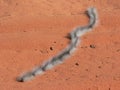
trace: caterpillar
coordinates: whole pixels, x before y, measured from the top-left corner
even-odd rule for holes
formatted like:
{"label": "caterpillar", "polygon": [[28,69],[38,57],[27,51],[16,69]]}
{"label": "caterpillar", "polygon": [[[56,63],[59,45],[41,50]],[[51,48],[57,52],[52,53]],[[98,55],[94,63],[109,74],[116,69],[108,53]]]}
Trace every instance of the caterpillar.
{"label": "caterpillar", "polygon": [[71,56],[72,52],[73,54],[74,52],[75,51],[77,47],[80,42],[80,39],[79,38],[87,32],[91,30],[96,24],[98,19],[97,12],[96,8],[92,7],[88,8],[86,12],[85,12],[89,19],[89,24],[85,26],[80,26],[76,28],[70,33],[69,32],[68,38],[71,40],[70,43],[65,49],[55,56],[51,58],[46,62],[30,71],[18,77],[17,76],[17,81],[19,82],[23,82],[28,81],[34,78],[35,76],[43,74],[45,71],[50,69],[66,60],[67,58]]}

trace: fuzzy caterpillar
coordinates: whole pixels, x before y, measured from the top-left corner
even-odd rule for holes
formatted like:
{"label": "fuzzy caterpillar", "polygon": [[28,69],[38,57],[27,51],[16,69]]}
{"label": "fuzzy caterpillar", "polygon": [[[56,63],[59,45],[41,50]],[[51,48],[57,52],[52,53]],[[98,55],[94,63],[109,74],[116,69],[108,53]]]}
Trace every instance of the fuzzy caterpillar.
{"label": "fuzzy caterpillar", "polygon": [[95,26],[97,22],[97,12],[95,8],[91,7],[92,8],[88,8],[88,11],[87,9],[86,13],[90,20],[89,19],[89,24],[85,26],[80,27],[82,26],[80,26],[76,28],[69,34],[69,38],[71,39],[70,44],[66,47],[68,48],[66,48],[57,55],[48,60],[47,62],[40,66],[39,66],[33,70],[24,74],[23,75],[18,77],[17,80],[17,81],[22,82],[28,81],[35,77],[37,75],[43,74],[45,71],[50,69],[56,65],[60,64],[61,63],[65,60],[66,60],[66,58],[70,57],[72,53],[76,50],[76,48],[78,45],[80,41],[79,38],[84,34]]}

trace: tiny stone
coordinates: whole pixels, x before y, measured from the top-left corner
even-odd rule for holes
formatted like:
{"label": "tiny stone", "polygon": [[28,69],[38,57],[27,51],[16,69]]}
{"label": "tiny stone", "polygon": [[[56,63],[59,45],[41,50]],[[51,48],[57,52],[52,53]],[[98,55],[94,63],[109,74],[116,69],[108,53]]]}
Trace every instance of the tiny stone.
{"label": "tiny stone", "polygon": [[52,46],[51,48],[50,46],[50,50],[53,50]]}
{"label": "tiny stone", "polygon": [[36,51],[37,51],[37,49],[33,49]]}
{"label": "tiny stone", "polygon": [[96,75],[96,78],[98,78],[98,75]]}
{"label": "tiny stone", "polygon": [[56,43],[56,41],[53,42]]}
{"label": "tiny stone", "polygon": [[74,64],[77,66],[79,66],[79,64],[77,63]]}
{"label": "tiny stone", "polygon": [[101,66],[98,66],[98,68],[101,68]]}
{"label": "tiny stone", "polygon": [[90,48],[95,48],[95,45],[90,45]]}
{"label": "tiny stone", "polygon": [[27,32],[25,30],[22,32]]}

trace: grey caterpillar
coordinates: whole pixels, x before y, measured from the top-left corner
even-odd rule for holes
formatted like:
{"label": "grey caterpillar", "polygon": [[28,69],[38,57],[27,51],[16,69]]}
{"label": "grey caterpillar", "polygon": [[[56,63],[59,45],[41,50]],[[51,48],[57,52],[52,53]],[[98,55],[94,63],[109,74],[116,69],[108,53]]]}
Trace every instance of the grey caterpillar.
{"label": "grey caterpillar", "polygon": [[85,34],[85,33],[89,31],[96,25],[98,17],[97,16],[97,12],[95,8],[91,7],[92,8],[88,8],[88,11],[87,9],[86,14],[89,18],[89,24],[85,26],[81,26],[74,29],[69,35],[70,40],[71,40],[69,45],[62,51],[57,55],[53,57],[41,65],[37,67],[31,71],[24,74],[18,77],[17,76],[17,81],[19,82],[23,82],[28,81],[34,78],[35,76],[43,74],[46,70],[48,70],[61,63],[65,60],[66,60],[66,58],[70,57],[72,53],[76,50],[76,48],[80,42],[80,40],[79,40],[81,36]]}

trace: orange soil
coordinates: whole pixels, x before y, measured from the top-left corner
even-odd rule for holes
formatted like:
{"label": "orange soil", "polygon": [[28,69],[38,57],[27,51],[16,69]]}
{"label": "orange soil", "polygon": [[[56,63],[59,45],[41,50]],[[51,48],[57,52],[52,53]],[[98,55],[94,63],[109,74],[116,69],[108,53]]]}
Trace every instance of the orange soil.
{"label": "orange soil", "polygon": [[[0,90],[120,90],[120,23],[120,1],[118,0],[58,0],[0,0],[0,65]],[[42,64],[42,62],[53,56],[59,52],[63,49],[69,44],[69,40],[65,36],[70,32],[77,26],[86,25],[88,22],[88,17],[83,13],[89,6],[93,6],[98,9],[99,17],[99,22],[97,27],[93,31],[88,33],[82,37],[82,41],[81,45],[79,45],[78,49],[74,55],[62,64],[58,66],[53,69],[48,71],[42,76],[38,76],[33,80],[28,82],[22,83],[15,81],[16,77],[20,75],[21,73],[32,69],[34,66]],[[89,46],[94,44],[95,48],[92,48]],[[54,50],[49,50],[51,46]]]}

